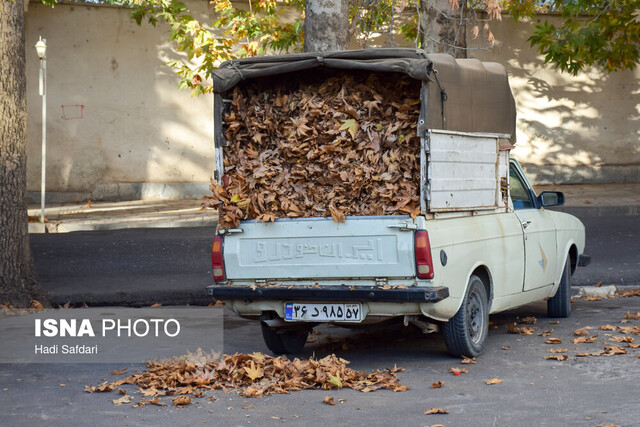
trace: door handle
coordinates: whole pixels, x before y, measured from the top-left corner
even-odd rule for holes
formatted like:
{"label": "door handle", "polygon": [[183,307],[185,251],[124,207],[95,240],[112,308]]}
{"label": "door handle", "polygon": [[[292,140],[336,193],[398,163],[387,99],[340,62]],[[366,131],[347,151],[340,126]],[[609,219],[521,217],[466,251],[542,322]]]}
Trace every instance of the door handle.
{"label": "door handle", "polygon": [[533,221],[528,220],[526,221],[524,221],[521,223],[524,229],[528,228],[528,227],[531,223]]}

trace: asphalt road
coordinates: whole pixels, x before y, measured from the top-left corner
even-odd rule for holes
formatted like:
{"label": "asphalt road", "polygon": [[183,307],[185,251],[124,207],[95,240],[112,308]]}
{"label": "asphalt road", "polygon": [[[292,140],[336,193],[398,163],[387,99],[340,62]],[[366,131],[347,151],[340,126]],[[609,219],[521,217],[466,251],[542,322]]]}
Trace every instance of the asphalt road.
{"label": "asphalt road", "polygon": [[[301,356],[323,356],[331,352],[352,362],[350,367],[361,370],[385,369],[397,366],[406,370],[398,374],[402,383],[410,387],[408,391],[396,393],[386,390],[364,393],[348,389],[334,390],[310,390],[250,399],[241,397],[234,392],[210,391],[187,407],[175,408],[167,397],[168,407],[147,406],[135,409],[131,405],[115,406],[111,401],[120,397],[117,392],[87,394],[83,387],[118,378],[109,374],[115,369],[142,369],[141,365],[64,364],[0,365],[0,417],[3,425],[56,426],[231,425],[369,425],[524,426],[593,426],[603,425],[637,426],[640,418],[640,373],[638,369],[640,350],[624,346],[628,354],[593,357],[575,357],[578,352],[595,352],[621,333],[600,331],[598,327],[608,324],[620,326],[626,312],[640,312],[640,297],[589,302],[579,301],[573,304],[573,316],[554,325],[545,315],[545,304],[536,304],[491,317],[495,328],[490,330],[487,351],[474,364],[462,365],[459,359],[448,357],[440,334],[423,335],[418,331],[400,326],[377,327],[367,331],[352,331],[340,328],[319,327],[320,335],[312,335],[319,341],[307,344]],[[239,319],[228,311],[224,328],[226,353],[245,352],[267,352],[256,323]],[[507,333],[505,325],[521,317],[534,315],[537,319],[535,334],[524,336]],[[589,326],[598,337],[593,344],[572,344],[575,329]],[[550,349],[566,348],[567,361],[546,360]],[[327,394],[345,401],[332,407],[321,402]],[[549,336],[563,340],[562,344],[545,344],[547,338],[537,334],[552,330]],[[447,371],[450,367],[469,368],[469,372],[456,377]],[[430,408],[441,408],[450,412],[446,415],[423,415]],[[123,386],[137,401],[142,399],[133,386]],[[500,384],[486,385],[484,381],[494,378],[502,380]],[[430,386],[439,380],[445,384],[436,390]],[[640,325],[640,319],[624,325]]]}
{"label": "asphalt road", "polygon": [[[37,271],[42,284],[52,295],[54,302],[62,304],[68,301],[76,303],[146,305],[156,302],[179,304],[203,304],[209,301],[203,294],[203,288],[211,282],[210,254],[211,240],[214,232],[213,228],[173,228],[169,229],[139,229],[107,231],[78,232],[63,234],[31,234],[31,245]],[[582,217],[587,231],[587,243],[586,252],[592,256],[592,264],[585,268],[579,268],[573,279],[574,285],[597,284],[640,285],[640,221],[636,216],[598,217]]]}
{"label": "asphalt road", "polygon": [[[4,425],[135,425],[279,425],[286,422],[303,425],[350,425],[557,426],[638,425],[640,392],[639,349],[626,347],[627,354],[611,356],[575,357],[578,352],[599,350],[620,333],[596,329],[605,324],[620,326],[626,312],[640,312],[640,297],[587,302],[581,299],[573,304],[573,317],[552,325],[542,302],[490,317],[496,327],[490,330],[486,353],[473,365],[461,365],[459,360],[448,356],[440,334],[423,335],[419,332],[396,324],[363,331],[321,326],[315,342],[308,343],[301,356],[323,356],[332,352],[351,361],[352,368],[366,370],[401,367],[400,380],[411,388],[405,392],[380,391],[363,393],[347,389],[326,391],[310,390],[253,399],[242,398],[233,392],[213,391],[184,408],[114,406],[111,400],[120,397],[115,393],[86,394],[83,387],[114,378],[108,374],[127,365],[74,364],[0,365],[0,423]],[[128,302],[144,304],[180,293],[197,300],[201,287],[210,282],[208,255],[212,229],[171,229],[167,230],[131,230],[32,236],[32,247],[41,281],[60,301],[80,285],[89,302],[108,302],[108,295],[115,293]],[[587,251],[593,256],[592,265],[574,275],[575,283],[640,284],[639,223],[635,217],[585,217],[588,237]],[[244,320],[227,311],[224,326],[225,352],[267,352],[257,323]],[[528,336],[508,334],[505,325],[525,316],[537,317],[536,332]],[[572,344],[573,330],[589,326],[598,337],[594,344]],[[551,348],[567,348],[568,361],[545,360]],[[545,344],[546,337],[537,334],[551,330],[550,335],[563,341],[560,345]],[[326,394],[345,401],[332,407],[321,402]],[[451,367],[466,367],[471,372],[455,377],[447,371]],[[441,408],[451,412],[446,415],[423,415],[430,408]],[[504,382],[487,386],[484,381],[496,377]],[[430,388],[438,380],[445,384],[441,389]],[[124,386],[138,399],[135,388]],[[640,320],[629,320],[630,324],[640,325]],[[129,368],[143,369],[138,364]]]}

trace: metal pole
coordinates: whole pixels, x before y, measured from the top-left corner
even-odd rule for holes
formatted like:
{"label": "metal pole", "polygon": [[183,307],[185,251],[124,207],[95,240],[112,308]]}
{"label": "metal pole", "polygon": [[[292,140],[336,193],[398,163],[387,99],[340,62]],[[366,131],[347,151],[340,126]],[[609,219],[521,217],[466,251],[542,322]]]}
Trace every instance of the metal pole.
{"label": "metal pole", "polygon": [[45,221],[45,192],[46,170],[46,58],[40,59],[40,94],[42,97],[42,155],[41,178],[41,210],[40,221],[44,227]]}

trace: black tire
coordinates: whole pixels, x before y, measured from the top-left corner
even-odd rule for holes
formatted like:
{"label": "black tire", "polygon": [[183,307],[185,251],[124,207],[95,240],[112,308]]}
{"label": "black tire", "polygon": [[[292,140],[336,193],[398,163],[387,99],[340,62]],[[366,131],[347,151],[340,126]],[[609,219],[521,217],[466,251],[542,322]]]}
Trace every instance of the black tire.
{"label": "black tire", "polygon": [[275,354],[297,354],[302,350],[307,340],[309,331],[304,329],[274,329],[268,326],[265,322],[261,322],[262,333],[266,345],[269,350]]}
{"label": "black tire", "polygon": [[561,281],[555,296],[547,300],[547,312],[549,317],[562,318],[566,318],[570,316],[571,312],[571,275],[570,260],[568,256],[564,269]]}
{"label": "black tire", "polygon": [[463,301],[462,305],[457,313],[447,322],[443,324],[443,335],[447,348],[452,355],[458,357],[476,357],[482,354],[485,349],[488,332],[488,299],[486,290],[482,280],[478,276],[472,275],[470,278],[468,288]]}

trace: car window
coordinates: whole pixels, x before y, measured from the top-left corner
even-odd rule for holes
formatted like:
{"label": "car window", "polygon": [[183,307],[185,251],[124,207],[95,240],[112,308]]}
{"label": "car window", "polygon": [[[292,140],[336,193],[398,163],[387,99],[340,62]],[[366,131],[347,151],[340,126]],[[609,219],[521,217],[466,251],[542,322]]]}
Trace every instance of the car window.
{"label": "car window", "polygon": [[535,208],[535,204],[531,198],[531,194],[530,193],[512,164],[510,166],[510,192],[513,203],[514,209],[518,209]]}

